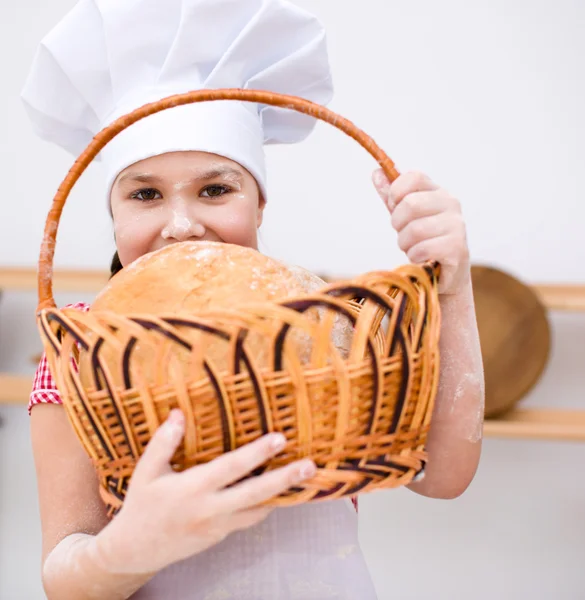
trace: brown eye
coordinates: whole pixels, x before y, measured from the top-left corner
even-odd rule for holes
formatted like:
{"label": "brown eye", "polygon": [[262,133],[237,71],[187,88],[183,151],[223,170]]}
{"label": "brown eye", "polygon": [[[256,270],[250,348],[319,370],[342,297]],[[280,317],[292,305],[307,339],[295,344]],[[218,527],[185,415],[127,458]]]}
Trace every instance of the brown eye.
{"label": "brown eye", "polygon": [[160,193],[156,190],[152,188],[148,188],[140,190],[131,195],[131,197],[147,202],[152,201],[160,197]]}
{"label": "brown eye", "polygon": [[203,190],[201,195],[205,197],[218,197],[230,191],[230,189],[225,186],[219,185],[213,185],[207,187]]}

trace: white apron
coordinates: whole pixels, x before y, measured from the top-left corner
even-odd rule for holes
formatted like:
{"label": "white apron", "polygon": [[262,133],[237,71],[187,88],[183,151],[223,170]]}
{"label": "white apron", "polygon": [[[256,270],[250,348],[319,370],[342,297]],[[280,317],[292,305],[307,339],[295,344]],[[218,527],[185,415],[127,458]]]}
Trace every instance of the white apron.
{"label": "white apron", "polygon": [[358,542],[357,515],[351,503],[346,499],[275,509],[265,521],[250,529],[234,533],[221,543],[198,555],[169,567],[159,573],[132,598],[136,600],[346,600],[376,600],[376,594]]}

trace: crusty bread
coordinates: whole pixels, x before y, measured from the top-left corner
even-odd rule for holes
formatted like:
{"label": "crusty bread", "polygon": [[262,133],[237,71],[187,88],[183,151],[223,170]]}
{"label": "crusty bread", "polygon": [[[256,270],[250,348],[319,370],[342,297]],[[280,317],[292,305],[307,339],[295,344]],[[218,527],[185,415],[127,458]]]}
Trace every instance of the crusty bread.
{"label": "crusty bread", "polygon": [[150,313],[154,314],[186,312],[200,313],[209,309],[231,308],[236,304],[272,301],[301,294],[306,290],[299,278],[282,263],[270,258],[251,248],[216,242],[185,242],[170,245],[160,250],[143,256],[116,275],[96,299],[92,309],[112,311],[123,314],[136,313]]}
{"label": "crusty bread", "polygon": [[[200,315],[210,310],[219,311],[249,304],[272,302],[313,292],[325,284],[321,279],[307,270],[297,267],[289,267],[250,248],[215,242],[186,242],[171,245],[142,257],[118,273],[98,296],[92,306],[92,311],[107,311],[124,315],[148,314],[157,315],[191,314]],[[142,373],[150,383],[164,383],[170,372],[161,366],[165,361],[165,352],[172,346],[176,360],[171,372],[178,368],[185,377],[193,364],[189,352],[177,348],[175,344],[160,336],[160,344],[140,344],[134,349],[133,363],[139,361]],[[207,360],[221,372],[232,368],[228,343],[219,337],[203,334],[199,339]],[[244,346],[258,368],[273,368],[270,363],[272,345],[267,337],[251,331]],[[307,335],[297,329],[289,337],[287,343],[293,343],[302,362],[309,360],[311,343]],[[333,332],[335,346],[342,351],[348,347],[351,329],[339,320]],[[119,361],[106,359],[113,354],[104,348],[106,360],[115,381],[119,383],[122,377]],[[88,364],[82,359],[80,367],[82,377],[87,383]],[[306,317],[316,320],[320,318],[321,311],[313,309]]]}

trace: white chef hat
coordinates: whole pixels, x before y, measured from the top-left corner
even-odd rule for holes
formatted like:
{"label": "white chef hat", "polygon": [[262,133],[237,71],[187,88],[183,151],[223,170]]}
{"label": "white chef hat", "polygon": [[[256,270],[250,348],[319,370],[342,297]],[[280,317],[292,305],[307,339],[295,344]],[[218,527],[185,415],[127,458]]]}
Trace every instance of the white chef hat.
{"label": "white chef hat", "polygon": [[[95,134],[118,118],[147,103],[175,94],[198,89],[236,88],[267,90],[300,96],[321,104],[327,104],[333,96],[324,29],[314,16],[285,0],[80,0],[73,9],[42,41],[21,96],[38,135],[48,141],[56,143],[77,156],[85,149]],[[302,140],[314,129],[314,118],[285,109],[232,101],[215,101],[176,107],[145,118],[118,135],[99,155],[105,167],[108,196],[115,179],[122,170],[143,159],[173,151],[198,150],[221,155],[242,165],[255,177],[266,199],[266,177],[263,145],[267,143],[294,143]]]}

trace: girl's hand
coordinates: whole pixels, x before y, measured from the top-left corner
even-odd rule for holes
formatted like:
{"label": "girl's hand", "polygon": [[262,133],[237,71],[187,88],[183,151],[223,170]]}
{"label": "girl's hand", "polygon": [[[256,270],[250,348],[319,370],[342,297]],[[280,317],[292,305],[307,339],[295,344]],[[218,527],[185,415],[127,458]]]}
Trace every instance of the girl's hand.
{"label": "girl's hand", "polygon": [[425,174],[414,172],[401,175],[391,184],[382,170],[376,170],[373,176],[375,187],[390,212],[392,225],[398,234],[398,245],[406,254],[411,262],[419,264],[429,261],[438,261],[441,266],[439,289],[440,294],[454,294],[470,283],[470,261],[466,235],[466,230],[459,201],[435,184]]}
{"label": "girl's hand", "polygon": [[180,411],[174,410],[150,441],[134,472],[123,507],[118,515],[96,538],[97,550],[108,571],[118,573],[154,573],[171,564],[201,552],[221,541],[232,532],[250,527],[265,519],[272,509],[257,505],[315,475],[315,464],[309,460],[300,461],[239,483],[235,483],[282,450],[284,446],[284,437],[279,434],[268,435],[203,465],[197,466],[180,473],[171,470],[170,461],[184,434],[184,417]]}

